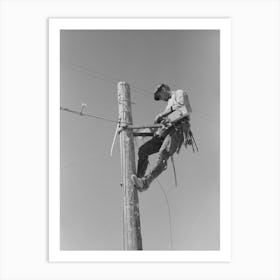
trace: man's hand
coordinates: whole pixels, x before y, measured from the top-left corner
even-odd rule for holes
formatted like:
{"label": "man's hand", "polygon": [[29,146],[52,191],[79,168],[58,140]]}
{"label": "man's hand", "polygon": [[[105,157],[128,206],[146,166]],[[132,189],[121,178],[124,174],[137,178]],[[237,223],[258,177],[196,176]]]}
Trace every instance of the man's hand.
{"label": "man's hand", "polygon": [[158,114],[155,118],[154,122],[155,124],[160,123],[163,119],[163,118],[162,114]]}

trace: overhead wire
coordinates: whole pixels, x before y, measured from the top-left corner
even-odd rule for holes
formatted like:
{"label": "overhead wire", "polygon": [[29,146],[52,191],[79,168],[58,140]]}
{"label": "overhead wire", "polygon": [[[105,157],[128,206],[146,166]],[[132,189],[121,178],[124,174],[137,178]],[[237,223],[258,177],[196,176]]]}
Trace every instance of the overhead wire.
{"label": "overhead wire", "polygon": [[[108,77],[110,76],[99,71],[93,69],[89,69],[81,65],[75,63],[69,62],[64,59],[61,59],[62,63],[66,65],[68,65],[77,70],[80,71],[84,72],[98,79],[116,86],[116,83],[121,80],[118,78]],[[134,83],[130,83],[131,88],[132,88],[135,93],[140,95],[145,98],[150,98],[151,95],[148,90],[143,88],[139,86]],[[196,114],[199,118],[201,118],[205,119],[211,122],[217,122],[218,120],[210,115],[200,111],[200,110],[196,108],[192,114]],[[131,102],[132,105],[135,105],[135,103]]]}
{"label": "overhead wire", "polygon": [[[111,84],[114,85],[122,79],[118,78],[109,77],[109,75],[102,73],[102,72],[91,69],[89,69],[81,65],[75,64],[77,63],[67,62],[63,59],[60,61],[66,65],[68,65],[76,70],[84,72],[94,77],[95,78],[102,80]],[[135,92],[147,98],[150,98],[150,95],[147,90],[141,87],[135,85],[135,83],[130,83],[131,88],[133,88]]]}
{"label": "overhead wire", "polygon": [[60,107],[60,110],[75,114],[82,116],[84,116],[92,118],[98,119],[109,122],[118,124],[119,122],[114,120],[99,116],[85,113],[77,111],[67,108],[63,107]]}

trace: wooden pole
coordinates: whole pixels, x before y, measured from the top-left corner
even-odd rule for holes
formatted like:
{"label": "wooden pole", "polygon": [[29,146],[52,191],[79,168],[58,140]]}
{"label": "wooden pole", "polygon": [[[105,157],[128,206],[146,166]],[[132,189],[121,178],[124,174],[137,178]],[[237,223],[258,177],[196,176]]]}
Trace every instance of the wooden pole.
{"label": "wooden pole", "polygon": [[[123,231],[124,245],[124,250],[142,250],[142,242],[140,220],[139,203],[137,190],[135,189],[131,180],[131,175],[135,173],[135,158],[134,141],[132,129],[123,129],[120,133],[120,140],[121,162],[122,174],[123,196],[123,211],[124,227]],[[127,82],[118,82],[118,98],[119,118],[121,125],[132,125],[131,101],[130,94],[130,88]]]}

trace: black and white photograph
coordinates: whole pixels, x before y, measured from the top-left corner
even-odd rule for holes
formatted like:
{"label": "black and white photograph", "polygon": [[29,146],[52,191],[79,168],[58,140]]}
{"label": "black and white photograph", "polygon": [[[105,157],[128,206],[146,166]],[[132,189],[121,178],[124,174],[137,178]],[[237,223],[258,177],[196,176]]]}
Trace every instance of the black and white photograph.
{"label": "black and white photograph", "polygon": [[[113,30],[75,31],[61,31],[60,39],[61,83],[61,170],[61,250],[121,250],[125,244],[126,248],[149,250],[219,250],[219,226],[220,161],[219,128],[220,72],[219,31],[146,30],[120,31]],[[118,144],[110,157],[111,145],[118,122],[118,109],[123,110],[120,128],[124,130],[117,137],[123,137],[123,148],[121,160]],[[133,125],[149,124],[138,131],[151,130],[152,135],[135,136],[134,130],[127,132],[123,126],[131,123],[133,114]],[[129,181],[129,175],[125,184],[120,172],[131,172],[137,176]],[[123,207],[132,209],[124,209],[130,217],[122,215]],[[137,164],[128,161],[134,160],[134,150],[137,158]],[[153,123],[163,127],[154,128]],[[127,81],[120,84],[118,89],[118,81]],[[173,161],[176,169],[171,168]],[[131,233],[124,228],[128,226]],[[125,190],[129,187],[135,190]],[[131,200],[135,205],[129,205]]]}
{"label": "black and white photograph", "polygon": [[221,144],[220,114],[221,108],[220,29],[189,29],[81,30],[61,29],[59,35],[59,73],[60,131],[59,238],[60,250],[65,252],[78,251],[129,251],[133,250],[154,251],[182,251],[219,252],[221,247],[220,199],[221,187]]}
{"label": "black and white photograph", "polygon": [[67,279],[176,280],[227,280],[274,280],[280,277],[279,224],[279,136],[280,0],[205,0],[195,1],[183,0],[115,1],[83,0],[38,1],[24,0],[1,0],[0,5],[0,155],[0,279],[11,280]]}

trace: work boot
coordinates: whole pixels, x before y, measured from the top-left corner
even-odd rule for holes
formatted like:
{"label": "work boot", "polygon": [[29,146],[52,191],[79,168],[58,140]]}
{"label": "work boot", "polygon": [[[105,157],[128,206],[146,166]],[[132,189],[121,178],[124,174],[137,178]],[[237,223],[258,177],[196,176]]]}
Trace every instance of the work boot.
{"label": "work boot", "polygon": [[131,178],[134,184],[135,188],[141,192],[142,192],[148,189],[150,185],[167,167],[167,163],[168,155],[166,154],[161,154],[157,162],[156,166],[152,169],[150,173],[145,176],[141,178],[137,177],[136,175],[132,175]]}
{"label": "work boot", "polygon": [[133,174],[131,177],[132,182],[134,183],[134,187],[139,191],[142,192],[148,189],[149,188],[149,184],[148,183],[145,179],[146,178],[139,178],[135,175]]}

